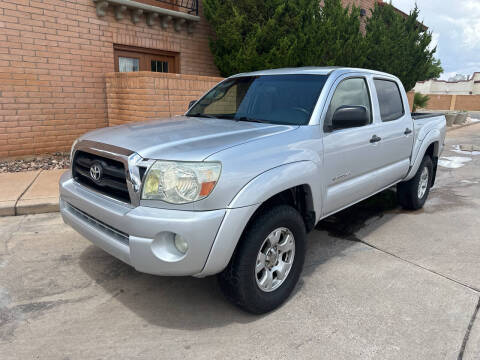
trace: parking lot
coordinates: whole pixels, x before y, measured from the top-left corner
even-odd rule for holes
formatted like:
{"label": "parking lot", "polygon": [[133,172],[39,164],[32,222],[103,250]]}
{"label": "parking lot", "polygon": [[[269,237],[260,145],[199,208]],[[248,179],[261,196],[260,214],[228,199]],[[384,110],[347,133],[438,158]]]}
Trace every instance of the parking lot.
{"label": "parking lot", "polygon": [[[480,359],[480,313],[476,313],[480,303],[480,154],[456,151],[455,145],[480,145],[480,123],[449,132],[444,153],[446,167],[440,167],[436,183],[423,210],[412,212],[403,211],[396,204],[394,191],[388,190],[321,222],[309,236],[306,264],[300,283],[290,300],[278,310],[264,316],[253,316],[239,310],[222,298],[214,277],[201,279],[189,278],[157,277],[139,273],[91,244],[63,223],[58,213],[0,218],[0,359],[108,359],[131,358],[168,359]],[[458,156],[472,160],[457,160]]]}

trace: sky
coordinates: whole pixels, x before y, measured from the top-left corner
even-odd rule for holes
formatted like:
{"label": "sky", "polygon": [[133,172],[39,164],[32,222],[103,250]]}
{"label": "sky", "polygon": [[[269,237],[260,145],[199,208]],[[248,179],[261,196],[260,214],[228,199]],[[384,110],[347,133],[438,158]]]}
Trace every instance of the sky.
{"label": "sky", "polygon": [[480,0],[392,0],[393,5],[408,14],[416,2],[420,12],[419,18],[433,33],[433,41],[437,46],[437,50],[436,57],[440,59],[444,72],[440,78],[446,80],[457,73],[471,76],[475,71],[480,72]]}

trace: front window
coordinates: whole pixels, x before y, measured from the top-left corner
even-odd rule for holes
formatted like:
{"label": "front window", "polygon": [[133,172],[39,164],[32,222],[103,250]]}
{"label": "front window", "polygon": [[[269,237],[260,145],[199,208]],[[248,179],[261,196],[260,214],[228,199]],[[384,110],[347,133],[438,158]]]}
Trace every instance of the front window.
{"label": "front window", "polygon": [[188,111],[187,116],[210,117],[225,119],[295,125],[307,125],[328,75],[319,75],[295,74],[293,75],[277,75],[247,76],[228,79],[218,85],[210,91],[194,106]]}
{"label": "front window", "polygon": [[371,103],[367,83],[364,78],[347,78],[338,85],[331,100],[325,119],[324,128],[327,132],[331,129],[333,113],[342,106],[362,106],[366,109],[368,118],[372,121]]}

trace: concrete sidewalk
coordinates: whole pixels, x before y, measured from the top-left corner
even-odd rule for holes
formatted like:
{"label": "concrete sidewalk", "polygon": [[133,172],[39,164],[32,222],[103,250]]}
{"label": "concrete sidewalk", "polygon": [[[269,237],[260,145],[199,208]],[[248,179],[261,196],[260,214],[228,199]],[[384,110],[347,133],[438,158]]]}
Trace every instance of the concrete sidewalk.
{"label": "concrete sidewalk", "polygon": [[42,170],[14,173],[4,173],[0,174],[0,188],[4,190],[0,194],[0,216],[7,216],[53,212],[58,211],[58,202],[59,194],[58,185],[60,176],[67,170],[62,169],[60,170]]}

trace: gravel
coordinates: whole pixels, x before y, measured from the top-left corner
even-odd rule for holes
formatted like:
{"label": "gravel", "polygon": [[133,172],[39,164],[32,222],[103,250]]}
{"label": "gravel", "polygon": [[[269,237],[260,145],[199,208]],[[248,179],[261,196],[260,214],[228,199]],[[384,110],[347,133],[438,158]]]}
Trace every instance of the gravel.
{"label": "gravel", "polygon": [[0,173],[30,171],[42,169],[45,170],[61,169],[65,169],[70,166],[69,155],[68,153],[53,153],[53,154],[38,156],[32,156],[27,158],[12,160],[0,160]]}

